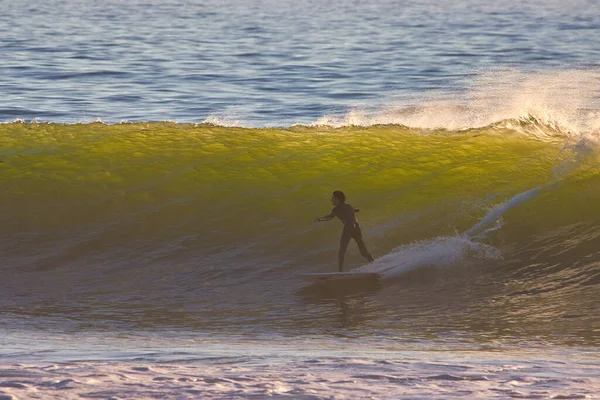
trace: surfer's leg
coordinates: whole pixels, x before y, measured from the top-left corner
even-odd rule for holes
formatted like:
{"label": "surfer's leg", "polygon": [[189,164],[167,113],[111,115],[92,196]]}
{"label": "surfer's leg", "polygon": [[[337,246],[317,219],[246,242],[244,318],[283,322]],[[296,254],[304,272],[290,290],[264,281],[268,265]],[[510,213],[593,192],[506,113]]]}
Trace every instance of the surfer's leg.
{"label": "surfer's leg", "polygon": [[338,256],[338,264],[339,272],[343,272],[343,266],[345,253],[351,238],[353,236],[344,230],[341,236],[340,242],[340,246]]}
{"label": "surfer's leg", "polygon": [[357,244],[360,252],[363,257],[364,257],[370,262],[374,261],[374,259],[367,249],[363,239],[361,229],[357,228],[353,237]]}

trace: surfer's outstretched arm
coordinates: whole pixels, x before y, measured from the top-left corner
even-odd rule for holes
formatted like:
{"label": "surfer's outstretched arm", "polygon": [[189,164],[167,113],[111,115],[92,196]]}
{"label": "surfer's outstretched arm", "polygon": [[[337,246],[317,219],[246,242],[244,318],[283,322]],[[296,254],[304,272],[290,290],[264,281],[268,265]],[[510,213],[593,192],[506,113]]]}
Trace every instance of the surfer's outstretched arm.
{"label": "surfer's outstretched arm", "polygon": [[318,218],[317,218],[313,221],[317,222],[321,222],[328,221],[334,218],[335,216],[332,210],[332,212],[325,216]]}

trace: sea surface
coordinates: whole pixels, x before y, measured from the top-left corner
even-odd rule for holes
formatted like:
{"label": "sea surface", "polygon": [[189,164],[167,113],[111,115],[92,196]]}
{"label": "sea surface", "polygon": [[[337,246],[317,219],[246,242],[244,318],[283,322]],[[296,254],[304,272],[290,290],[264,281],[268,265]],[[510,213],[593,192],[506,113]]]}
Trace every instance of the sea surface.
{"label": "sea surface", "polygon": [[[0,219],[0,399],[57,398],[476,398],[600,398],[600,5],[595,1],[326,1],[0,1]],[[347,269],[380,273],[380,280],[311,285],[296,273],[336,271],[340,222],[312,223],[331,210],[331,191],[342,189],[357,208],[366,244],[377,260],[367,265],[352,242],[346,256]]]}

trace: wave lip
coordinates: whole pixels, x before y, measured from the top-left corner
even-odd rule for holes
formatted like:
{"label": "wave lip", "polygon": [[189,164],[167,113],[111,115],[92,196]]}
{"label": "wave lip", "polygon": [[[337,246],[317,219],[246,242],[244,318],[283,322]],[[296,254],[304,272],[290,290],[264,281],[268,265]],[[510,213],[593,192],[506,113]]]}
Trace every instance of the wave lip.
{"label": "wave lip", "polygon": [[311,126],[324,126],[339,127],[350,126],[399,125],[417,129],[460,131],[498,126],[513,129],[525,128],[528,133],[541,137],[554,136],[579,138],[600,137],[600,97],[595,89],[600,81],[600,72],[593,70],[573,70],[532,73],[523,73],[514,70],[486,72],[476,77],[466,91],[459,93],[437,93],[410,101],[410,105],[389,105],[380,108],[366,107],[353,109],[344,115],[326,115],[313,122]]}

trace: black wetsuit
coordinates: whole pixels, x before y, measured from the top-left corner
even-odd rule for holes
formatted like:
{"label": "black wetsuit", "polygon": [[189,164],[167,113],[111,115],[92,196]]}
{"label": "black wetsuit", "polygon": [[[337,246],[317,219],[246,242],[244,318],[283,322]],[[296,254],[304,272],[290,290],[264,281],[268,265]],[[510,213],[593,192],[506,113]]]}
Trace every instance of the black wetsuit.
{"label": "black wetsuit", "polygon": [[355,214],[358,210],[349,204],[343,203],[335,206],[329,216],[338,217],[343,222],[344,226],[340,241],[340,247],[338,256],[339,266],[339,271],[342,272],[345,253],[351,239],[355,240],[359,248],[361,255],[371,262],[375,259],[372,256],[368,251],[364,242],[361,229]]}

